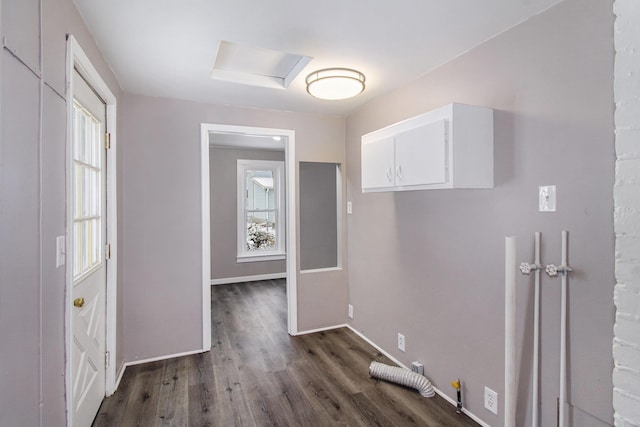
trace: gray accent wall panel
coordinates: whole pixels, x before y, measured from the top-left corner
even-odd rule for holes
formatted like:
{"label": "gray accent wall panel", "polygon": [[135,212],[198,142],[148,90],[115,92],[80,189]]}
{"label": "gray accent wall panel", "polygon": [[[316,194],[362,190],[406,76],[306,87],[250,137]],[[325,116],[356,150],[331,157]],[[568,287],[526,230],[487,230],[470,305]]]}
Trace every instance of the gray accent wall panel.
{"label": "gray accent wall panel", "polygon": [[3,44],[23,61],[31,69],[38,73],[41,71],[40,56],[40,0],[2,0],[2,28]]}
{"label": "gray accent wall panel", "polygon": [[3,50],[2,65],[2,107],[0,160],[0,335],[2,342],[0,349],[0,425],[12,426],[25,425],[39,425],[39,379],[38,375],[40,327],[40,283],[39,158],[39,138],[37,122],[39,115],[39,80],[15,58]]}
{"label": "gray accent wall panel", "polygon": [[300,184],[299,192],[300,204],[300,270],[307,270],[338,267],[338,255],[337,178],[337,165],[332,163],[300,162],[299,166]]}
{"label": "gray accent wall panel", "polygon": [[42,357],[48,367],[42,371],[43,396],[47,396],[43,403],[43,425],[57,425],[66,418],[64,394],[65,358],[61,345],[65,339],[64,321],[65,317],[65,289],[66,271],[65,266],[56,267],[55,246],[56,236],[65,236],[66,226],[65,205],[66,183],[66,102],[57,94],[46,85],[44,91],[42,159],[42,249],[42,318],[48,320],[42,324]]}
{"label": "gray accent wall panel", "polygon": [[[355,318],[349,323],[408,366],[414,359],[424,362],[426,374],[440,390],[456,398],[448,382],[459,377],[464,382],[464,406],[493,426],[503,426],[504,370],[504,235],[518,235],[518,261],[533,261],[533,232],[542,231],[542,262],[560,263],[560,230],[569,230],[569,260],[576,271],[569,278],[569,398],[575,409],[574,419],[596,427],[613,422],[612,408],[613,268],[613,212],[612,193],[614,165],[612,76],[613,64],[613,25],[612,2],[599,0],[568,0],[494,38],[409,85],[365,105],[347,118],[347,177],[349,198],[353,201],[353,215],[348,216],[349,302],[354,305]],[[495,108],[495,190],[445,190],[362,195],[360,181],[360,139],[361,135],[453,101]],[[542,277],[541,346],[541,385],[542,425],[555,425],[559,362],[560,280]],[[518,426],[529,426],[532,358],[533,280],[518,274]],[[537,186],[552,184],[558,187],[558,212],[552,213],[537,212]],[[500,416],[494,416],[483,408],[484,385],[499,392]],[[396,351],[398,331],[406,336],[406,353]]]}
{"label": "gray accent wall panel", "polygon": [[286,264],[284,260],[241,263],[237,262],[237,159],[285,161],[284,151],[241,149],[211,147],[210,152],[210,186],[211,248],[211,279],[219,279],[281,273],[286,273]]}

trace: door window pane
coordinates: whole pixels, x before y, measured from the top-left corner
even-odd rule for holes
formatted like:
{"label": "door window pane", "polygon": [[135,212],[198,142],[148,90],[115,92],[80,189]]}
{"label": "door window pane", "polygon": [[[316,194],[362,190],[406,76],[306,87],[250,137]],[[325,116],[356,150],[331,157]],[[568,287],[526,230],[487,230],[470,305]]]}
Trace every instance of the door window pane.
{"label": "door window pane", "polygon": [[73,234],[74,255],[73,262],[73,273],[75,279],[101,264],[103,239],[102,232],[102,158],[103,154],[102,139],[103,132],[101,123],[78,103],[74,101],[73,112],[73,184]]}
{"label": "door window pane", "polygon": [[247,250],[251,251],[258,250],[274,250],[276,247],[276,213],[272,211],[268,212],[263,212],[249,211],[247,214],[247,219],[246,223],[247,227]]}

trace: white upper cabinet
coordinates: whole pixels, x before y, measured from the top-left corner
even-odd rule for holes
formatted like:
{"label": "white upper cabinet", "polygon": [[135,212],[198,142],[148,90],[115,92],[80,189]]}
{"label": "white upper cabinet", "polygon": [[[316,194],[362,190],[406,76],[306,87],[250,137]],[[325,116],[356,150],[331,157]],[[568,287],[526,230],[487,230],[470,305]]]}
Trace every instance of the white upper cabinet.
{"label": "white upper cabinet", "polygon": [[457,104],[451,104],[362,136],[361,154],[362,192],[396,191],[455,188],[493,188],[493,109]]}

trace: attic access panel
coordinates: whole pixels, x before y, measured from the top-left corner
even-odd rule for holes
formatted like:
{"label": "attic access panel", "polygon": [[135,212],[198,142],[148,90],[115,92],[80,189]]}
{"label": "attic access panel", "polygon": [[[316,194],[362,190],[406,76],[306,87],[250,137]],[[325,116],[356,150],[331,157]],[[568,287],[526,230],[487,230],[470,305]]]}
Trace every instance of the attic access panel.
{"label": "attic access panel", "polygon": [[211,78],[218,80],[262,87],[284,89],[288,88],[291,83],[312,59],[311,57],[268,49],[238,44],[222,40],[219,46]]}

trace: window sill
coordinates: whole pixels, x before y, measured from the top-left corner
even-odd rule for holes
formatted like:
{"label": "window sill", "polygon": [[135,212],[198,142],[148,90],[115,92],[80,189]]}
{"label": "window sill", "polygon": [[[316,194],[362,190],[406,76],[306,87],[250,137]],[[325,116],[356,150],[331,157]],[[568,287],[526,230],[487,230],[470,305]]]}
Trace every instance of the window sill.
{"label": "window sill", "polygon": [[328,267],[326,268],[310,269],[306,270],[302,270],[301,269],[300,274],[308,274],[319,273],[337,271],[341,271],[343,267]]}
{"label": "window sill", "polygon": [[265,261],[269,261],[282,260],[286,259],[286,253],[273,253],[268,255],[247,255],[237,256],[237,263],[258,262]]}

